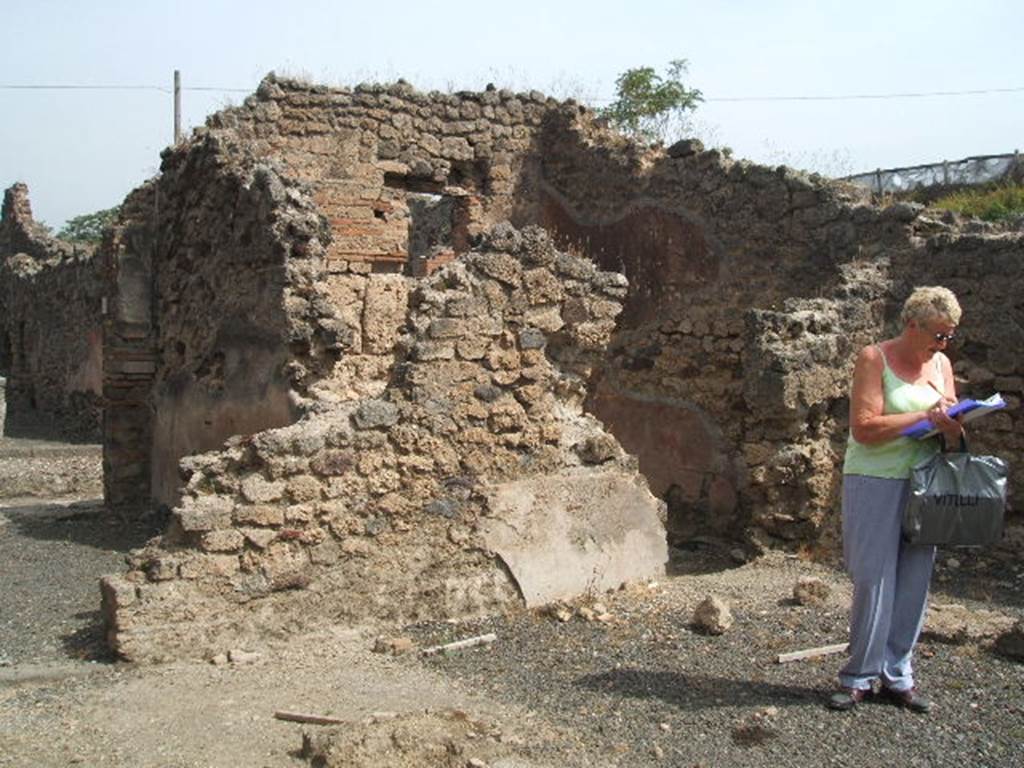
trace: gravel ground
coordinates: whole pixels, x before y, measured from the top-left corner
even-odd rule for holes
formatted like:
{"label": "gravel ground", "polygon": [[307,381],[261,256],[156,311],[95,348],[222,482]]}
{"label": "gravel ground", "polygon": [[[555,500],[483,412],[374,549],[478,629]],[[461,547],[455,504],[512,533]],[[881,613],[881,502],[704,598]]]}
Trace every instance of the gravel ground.
{"label": "gravel ground", "polygon": [[[613,619],[605,623],[573,619],[567,623],[541,614],[521,614],[457,627],[459,636],[495,632],[500,640],[483,651],[436,658],[431,665],[456,679],[540,713],[551,722],[568,726],[577,744],[596,748],[616,766],[846,766],[894,763],[912,766],[1007,766],[1024,764],[1024,667],[973,645],[950,645],[927,640],[919,646],[917,677],[936,709],[924,718],[875,700],[850,713],[835,713],[823,707],[842,657],[835,656],[785,664],[774,663],[778,653],[844,641],[849,590],[840,572],[776,556],[735,569],[721,552],[675,552],[674,573],[655,588],[618,593],[601,599]],[[1024,613],[1020,579],[1006,580],[1006,564],[956,553],[961,562],[953,569],[940,564],[934,600],[996,610],[1018,618]],[[710,592],[731,602],[736,624],[722,636],[702,635],[689,626],[694,606]],[[798,576],[814,574],[833,585],[833,597],[822,607],[803,607],[790,598]],[[422,644],[449,641],[457,633],[452,627],[425,625],[409,629]],[[997,588],[1001,601],[973,602],[969,595],[991,595],[994,581],[1011,585]]]}
{"label": "gravel ground", "polygon": [[98,576],[124,569],[124,557],[130,548],[141,546],[153,532],[141,526],[126,525],[123,520],[107,513],[101,499],[81,500],[8,499],[0,503],[0,632],[0,664],[16,664],[66,658],[105,659],[99,610]]}
{"label": "gravel ground", "polygon": [[[335,631],[256,648],[257,662],[219,667],[199,662],[140,668],[110,661],[102,645],[97,578],[123,567],[123,554],[153,533],[110,516],[97,499],[10,499],[0,502],[0,766],[300,766],[308,763],[301,752],[302,728],[270,717],[277,708],[336,715],[351,723],[341,731],[365,746],[389,741],[358,736],[369,713],[382,710],[403,713],[402,729],[435,733],[445,707],[458,707],[515,736],[514,758],[491,766],[852,766],[869,762],[921,766],[1011,766],[1024,764],[1024,667],[975,644],[940,642],[932,633],[919,646],[917,678],[936,708],[923,718],[881,702],[868,702],[851,713],[833,713],[822,706],[832,688],[840,656],[778,665],[777,653],[844,641],[849,588],[839,570],[775,554],[738,567],[713,541],[674,554],[667,578],[569,606],[606,610],[605,621],[559,620],[548,612],[522,611],[478,621]],[[1024,618],[1024,526],[1012,527],[1005,546],[990,551],[942,553],[932,599]],[[497,643],[447,656],[385,656],[369,652],[375,636],[410,635],[418,646],[448,641],[494,631]],[[731,603],[736,623],[720,637],[700,634],[689,624],[694,606],[708,594],[717,594]],[[832,586],[830,599],[816,607],[798,605],[790,598],[797,578],[816,575]],[[28,459],[38,474],[81,471],[58,452],[37,451]],[[397,760],[381,752],[377,765],[434,765]],[[457,754],[472,755],[475,735],[469,734]]]}
{"label": "gravel ground", "polygon": [[84,498],[102,496],[102,450],[100,445],[58,443],[39,440],[0,437],[0,499],[27,497],[55,498],[69,496]]}

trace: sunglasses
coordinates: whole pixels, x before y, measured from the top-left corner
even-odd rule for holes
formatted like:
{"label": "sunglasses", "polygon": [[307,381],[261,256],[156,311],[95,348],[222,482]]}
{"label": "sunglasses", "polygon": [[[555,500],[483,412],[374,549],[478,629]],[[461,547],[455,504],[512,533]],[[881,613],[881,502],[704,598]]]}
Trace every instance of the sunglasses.
{"label": "sunglasses", "polygon": [[955,338],[955,332],[947,333],[936,332],[933,336],[936,341],[941,343],[944,342],[948,343],[953,341]]}

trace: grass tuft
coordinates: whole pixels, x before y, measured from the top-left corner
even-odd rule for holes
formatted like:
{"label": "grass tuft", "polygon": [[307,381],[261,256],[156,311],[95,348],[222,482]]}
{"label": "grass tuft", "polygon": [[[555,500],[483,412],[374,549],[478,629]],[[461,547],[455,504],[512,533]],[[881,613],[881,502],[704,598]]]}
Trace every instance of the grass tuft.
{"label": "grass tuft", "polygon": [[968,216],[979,218],[986,221],[1000,221],[1024,215],[1024,185],[1016,184],[1008,184],[981,190],[968,189],[948,194],[934,201],[933,206],[941,209],[950,210]]}

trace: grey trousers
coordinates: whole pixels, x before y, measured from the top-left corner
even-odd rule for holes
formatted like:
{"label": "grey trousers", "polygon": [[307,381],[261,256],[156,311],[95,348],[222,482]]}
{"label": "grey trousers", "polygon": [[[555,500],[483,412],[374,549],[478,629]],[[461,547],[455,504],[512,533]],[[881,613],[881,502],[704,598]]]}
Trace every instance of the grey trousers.
{"label": "grey trousers", "polygon": [[909,489],[909,481],[846,474],[843,479],[842,510],[843,549],[846,568],[855,586],[850,621],[850,658],[839,674],[840,684],[848,688],[867,689],[875,679],[892,690],[901,691],[913,688],[912,652],[924,622],[929,585],[935,557],[935,546],[908,545],[901,537],[901,520]]}

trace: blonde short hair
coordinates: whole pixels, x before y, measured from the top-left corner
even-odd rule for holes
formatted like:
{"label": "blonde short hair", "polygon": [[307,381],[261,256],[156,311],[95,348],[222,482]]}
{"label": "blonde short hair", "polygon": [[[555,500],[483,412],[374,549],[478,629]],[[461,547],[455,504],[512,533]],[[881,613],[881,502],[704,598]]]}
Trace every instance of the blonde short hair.
{"label": "blonde short hair", "polygon": [[958,326],[962,313],[960,305],[952,290],[939,286],[916,287],[905,302],[901,312],[901,321],[905,327],[912,321],[925,322],[937,320],[945,321]]}

